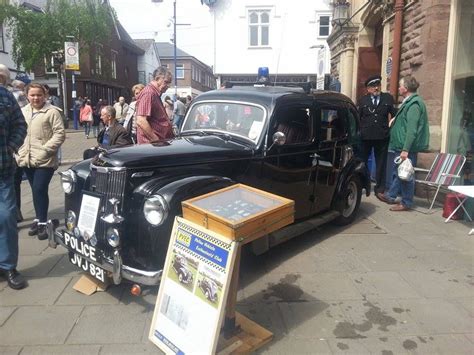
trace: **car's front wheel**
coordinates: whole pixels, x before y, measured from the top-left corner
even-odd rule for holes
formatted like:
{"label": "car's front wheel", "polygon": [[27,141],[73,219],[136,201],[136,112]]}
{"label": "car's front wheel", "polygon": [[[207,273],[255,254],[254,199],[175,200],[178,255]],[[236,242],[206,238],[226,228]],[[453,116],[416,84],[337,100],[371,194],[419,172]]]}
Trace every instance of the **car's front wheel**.
{"label": "car's front wheel", "polygon": [[344,190],[340,199],[337,203],[338,209],[341,214],[334,220],[334,224],[342,226],[352,223],[356,216],[358,211],[361,199],[362,192],[361,183],[359,177],[353,174],[348,180],[345,186]]}

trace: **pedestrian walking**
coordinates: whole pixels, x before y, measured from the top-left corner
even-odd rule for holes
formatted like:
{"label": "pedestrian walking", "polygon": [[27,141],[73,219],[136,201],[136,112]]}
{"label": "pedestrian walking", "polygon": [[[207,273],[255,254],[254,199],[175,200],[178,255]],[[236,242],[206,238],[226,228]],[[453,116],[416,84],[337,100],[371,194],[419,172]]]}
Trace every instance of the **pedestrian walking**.
{"label": "pedestrian walking", "polygon": [[27,105],[28,101],[26,95],[24,91],[25,87],[25,83],[19,80],[13,80],[11,84],[12,88],[12,92],[14,96],[20,107],[21,108]]}
{"label": "pedestrian walking", "polygon": [[65,139],[65,133],[62,114],[59,109],[46,101],[47,90],[40,84],[36,83],[31,83],[26,87],[26,92],[30,103],[22,109],[28,127],[27,136],[23,144],[19,150],[17,160],[19,166],[23,168],[30,184],[33,196],[33,201],[36,217],[28,233],[30,235],[38,235],[38,240],[43,240],[48,238],[46,227],[49,202],[48,187],[54,172],[58,167],[58,158],[57,154],[58,150]]}
{"label": "pedestrian walking", "polygon": [[137,84],[132,87],[133,99],[128,108],[127,115],[123,126],[124,126],[129,135],[132,140],[133,144],[137,144],[137,137],[136,133],[137,129],[136,120],[136,101],[138,96],[145,86],[142,84]]}
{"label": "pedestrian walking", "polygon": [[126,118],[129,106],[125,101],[125,97],[121,96],[118,101],[113,106],[116,111],[116,118],[119,123],[123,125]]}
{"label": "pedestrian walking", "polygon": [[18,260],[18,235],[16,218],[17,212],[14,183],[14,172],[15,168],[14,155],[22,144],[26,136],[27,128],[21,109],[12,93],[7,90],[6,85],[9,81],[10,75],[8,68],[4,65],[0,64],[0,115],[1,119],[0,134],[0,151],[1,155],[0,166],[0,276],[6,278],[9,287],[13,289],[21,289],[27,286],[27,282],[16,269]]}
{"label": "pedestrian walking", "polygon": [[173,122],[179,130],[183,122],[186,111],[186,107],[183,98],[178,97],[175,102]]}
{"label": "pedestrian walking", "polygon": [[137,100],[137,138],[138,144],[142,144],[173,138],[174,134],[172,129],[172,125],[161,100],[161,96],[168,88],[172,81],[172,74],[164,67],[158,67],[153,74],[153,79],[141,92]]}
{"label": "pedestrian walking", "polygon": [[100,121],[101,123],[100,117],[100,113],[103,107],[107,106],[106,101],[105,103],[103,99],[99,99],[97,103],[94,108],[93,113],[92,131],[95,139],[96,137],[97,139],[98,134],[100,131]]}
{"label": "pedestrian walking", "polygon": [[91,101],[87,99],[83,103],[80,110],[80,119],[81,125],[82,123],[84,127],[84,131],[86,139],[88,139],[90,133],[91,125],[93,122],[93,111],[91,105]]}
{"label": "pedestrian walking", "polygon": [[174,103],[170,96],[166,96],[163,103],[164,106],[169,119],[170,119],[171,122],[173,122],[173,118],[174,114],[173,115],[174,107]]}
{"label": "pedestrian walking", "polygon": [[[427,149],[429,145],[429,126],[426,106],[422,98],[416,93],[419,85],[415,77],[408,75],[400,80],[399,87],[399,94],[404,98],[401,106],[391,126],[389,148],[395,152],[395,157],[399,156],[401,160],[410,159],[413,166],[416,166],[417,157],[417,153]],[[413,201],[415,186],[415,180],[414,176],[409,181],[405,181],[399,178],[397,171],[397,164],[392,161],[393,167],[392,182],[390,188],[385,194],[377,193],[376,196],[381,200],[390,204],[395,204],[395,200],[400,194],[402,198],[401,202],[389,209],[392,211],[408,211],[413,205]]]}
{"label": "pedestrian walking", "polygon": [[358,109],[360,118],[361,146],[361,159],[367,164],[373,148],[375,158],[376,172],[376,183],[374,189],[374,193],[384,193],[385,189],[385,176],[389,139],[389,123],[396,113],[393,97],[389,93],[381,92],[381,75],[375,75],[368,78],[365,82],[367,94],[362,97],[358,104]]}

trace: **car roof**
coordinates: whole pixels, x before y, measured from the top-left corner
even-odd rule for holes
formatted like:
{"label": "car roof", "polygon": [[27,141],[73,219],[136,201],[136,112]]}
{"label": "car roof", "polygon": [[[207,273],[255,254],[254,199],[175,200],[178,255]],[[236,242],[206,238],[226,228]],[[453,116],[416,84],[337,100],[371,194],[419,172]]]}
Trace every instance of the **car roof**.
{"label": "car roof", "polygon": [[329,103],[338,102],[345,102],[351,104],[353,104],[352,100],[346,96],[338,92],[318,90],[312,90],[311,93],[305,93],[302,88],[294,87],[270,86],[257,87],[251,86],[233,86],[235,87],[209,91],[196,96],[194,103],[198,103],[199,101],[218,100],[241,101],[261,104],[265,106],[270,106],[284,97],[290,99],[301,100],[309,97]]}

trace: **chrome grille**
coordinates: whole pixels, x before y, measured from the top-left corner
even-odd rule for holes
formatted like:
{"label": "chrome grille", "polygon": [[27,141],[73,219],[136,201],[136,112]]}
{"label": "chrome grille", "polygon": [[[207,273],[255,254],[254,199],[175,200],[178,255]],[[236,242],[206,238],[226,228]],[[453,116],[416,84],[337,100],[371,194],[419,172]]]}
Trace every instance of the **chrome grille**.
{"label": "chrome grille", "polygon": [[102,202],[104,205],[103,210],[99,212],[99,217],[97,221],[95,232],[99,243],[98,245],[99,249],[102,249],[104,256],[111,258],[113,257],[113,248],[107,243],[106,236],[107,224],[99,218],[108,210],[109,204],[109,199],[114,198],[118,199],[120,202],[119,209],[120,213],[123,209],[127,172],[125,168],[108,168],[98,167],[91,165],[91,171],[90,190],[100,194],[103,196]]}

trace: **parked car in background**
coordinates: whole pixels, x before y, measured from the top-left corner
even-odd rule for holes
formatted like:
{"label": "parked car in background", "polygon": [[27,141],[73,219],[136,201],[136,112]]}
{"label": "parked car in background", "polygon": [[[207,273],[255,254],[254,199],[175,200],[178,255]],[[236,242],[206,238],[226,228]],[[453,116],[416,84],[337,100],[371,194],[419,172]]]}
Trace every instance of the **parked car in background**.
{"label": "parked car in background", "polygon": [[[355,156],[353,148],[358,141],[359,119],[356,108],[350,99],[339,93],[320,91],[311,92],[292,87],[260,87],[246,86],[212,91],[199,95],[192,103],[185,117],[179,136],[174,139],[148,144],[108,150],[93,159],[80,162],[61,174],[61,181],[65,194],[66,226],[49,233],[50,246],[63,245],[73,254],[78,254],[94,268],[112,276],[116,285],[125,279],[138,284],[157,285],[161,277],[174,217],[182,214],[181,201],[237,183],[241,183],[295,200],[295,224],[311,219],[313,226],[330,221],[343,225],[352,222],[357,215],[363,188],[368,196],[370,192],[369,173],[364,163]],[[80,213],[91,213],[90,206],[83,201],[97,200],[97,221],[91,219],[88,233],[84,233],[77,227]],[[279,242],[273,234],[259,239],[258,251],[263,252],[270,246]]]}

